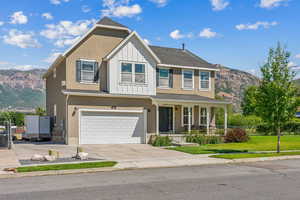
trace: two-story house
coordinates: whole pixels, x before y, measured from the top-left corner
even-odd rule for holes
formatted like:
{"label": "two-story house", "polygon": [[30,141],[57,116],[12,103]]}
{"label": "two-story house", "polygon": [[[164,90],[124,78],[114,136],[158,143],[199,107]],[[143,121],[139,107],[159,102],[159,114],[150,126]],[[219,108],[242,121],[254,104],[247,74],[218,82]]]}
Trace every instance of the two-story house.
{"label": "two-story house", "polygon": [[86,144],[146,143],[151,135],[170,134],[176,134],[193,129],[203,128],[209,132],[210,128],[214,126],[215,116],[214,111],[215,107],[223,107],[225,111],[225,130],[227,121],[226,108],[228,102],[215,100],[215,78],[217,67],[207,62],[183,47],[179,49],[154,46],[147,45],[136,32],[106,17],[101,20],[73,46],[57,58],[44,76],[46,80],[46,104],[47,114],[53,118],[53,140],[61,140],[72,145]]}

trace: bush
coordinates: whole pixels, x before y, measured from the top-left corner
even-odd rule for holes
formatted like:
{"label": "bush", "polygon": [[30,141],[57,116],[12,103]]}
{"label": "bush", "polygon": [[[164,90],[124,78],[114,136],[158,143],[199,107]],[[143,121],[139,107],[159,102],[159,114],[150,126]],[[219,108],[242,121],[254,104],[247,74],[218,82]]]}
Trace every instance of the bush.
{"label": "bush", "polygon": [[207,136],[199,134],[193,135],[191,134],[186,137],[186,142],[192,143],[196,143],[200,145],[211,144],[217,144],[222,143],[222,138],[219,136]]}
{"label": "bush", "polygon": [[172,145],[172,141],[170,137],[166,136],[156,136],[152,144],[154,146],[170,146]]}
{"label": "bush", "polygon": [[244,129],[236,128],[237,129],[233,129],[229,131],[228,131],[227,135],[225,137],[225,142],[228,143],[234,143],[247,142],[249,139],[249,137]]}

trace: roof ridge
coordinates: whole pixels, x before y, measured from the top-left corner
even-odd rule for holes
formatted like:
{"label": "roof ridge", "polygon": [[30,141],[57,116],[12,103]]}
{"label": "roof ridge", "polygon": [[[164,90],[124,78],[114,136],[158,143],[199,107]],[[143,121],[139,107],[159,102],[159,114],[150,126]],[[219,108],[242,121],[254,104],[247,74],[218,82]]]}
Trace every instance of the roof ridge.
{"label": "roof ridge", "polygon": [[174,49],[184,51],[180,48],[168,47],[154,45],[148,45],[151,47],[166,48],[167,49]]}
{"label": "roof ridge", "polygon": [[102,25],[107,25],[119,27],[128,28],[128,27],[115,21],[110,18],[106,16],[102,18],[96,23]]}

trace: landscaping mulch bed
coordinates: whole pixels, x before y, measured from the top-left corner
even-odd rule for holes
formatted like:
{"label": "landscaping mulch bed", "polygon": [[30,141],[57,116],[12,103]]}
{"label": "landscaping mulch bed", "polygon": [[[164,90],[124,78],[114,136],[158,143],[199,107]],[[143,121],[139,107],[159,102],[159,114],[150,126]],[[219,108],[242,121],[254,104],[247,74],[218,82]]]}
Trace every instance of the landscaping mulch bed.
{"label": "landscaping mulch bed", "polygon": [[99,161],[103,161],[104,159],[93,158],[89,158],[84,160],[80,160],[75,158],[66,157],[68,158],[59,158],[53,161],[40,161],[24,160],[19,160],[20,164],[23,166],[30,165],[47,164],[67,163],[78,162],[84,162]]}

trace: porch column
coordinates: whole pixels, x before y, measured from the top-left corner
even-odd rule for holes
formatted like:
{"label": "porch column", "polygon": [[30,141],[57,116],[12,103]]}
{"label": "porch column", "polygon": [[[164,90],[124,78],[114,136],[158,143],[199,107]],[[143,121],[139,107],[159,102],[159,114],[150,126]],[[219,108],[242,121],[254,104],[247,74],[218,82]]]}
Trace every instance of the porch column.
{"label": "porch column", "polygon": [[192,107],[189,106],[188,109],[188,132],[191,132],[191,122],[192,112],[191,114]]}
{"label": "porch column", "polygon": [[225,105],[224,108],[224,134],[227,135],[227,132],[228,120],[227,105]]}
{"label": "porch column", "polygon": [[159,106],[160,105],[156,104],[156,135],[159,135]]}
{"label": "porch column", "polygon": [[206,115],[207,113],[206,117],[207,125],[206,123],[207,129],[207,135],[209,135],[210,131],[209,132],[210,124],[210,107],[206,107],[206,113],[207,111]]}

